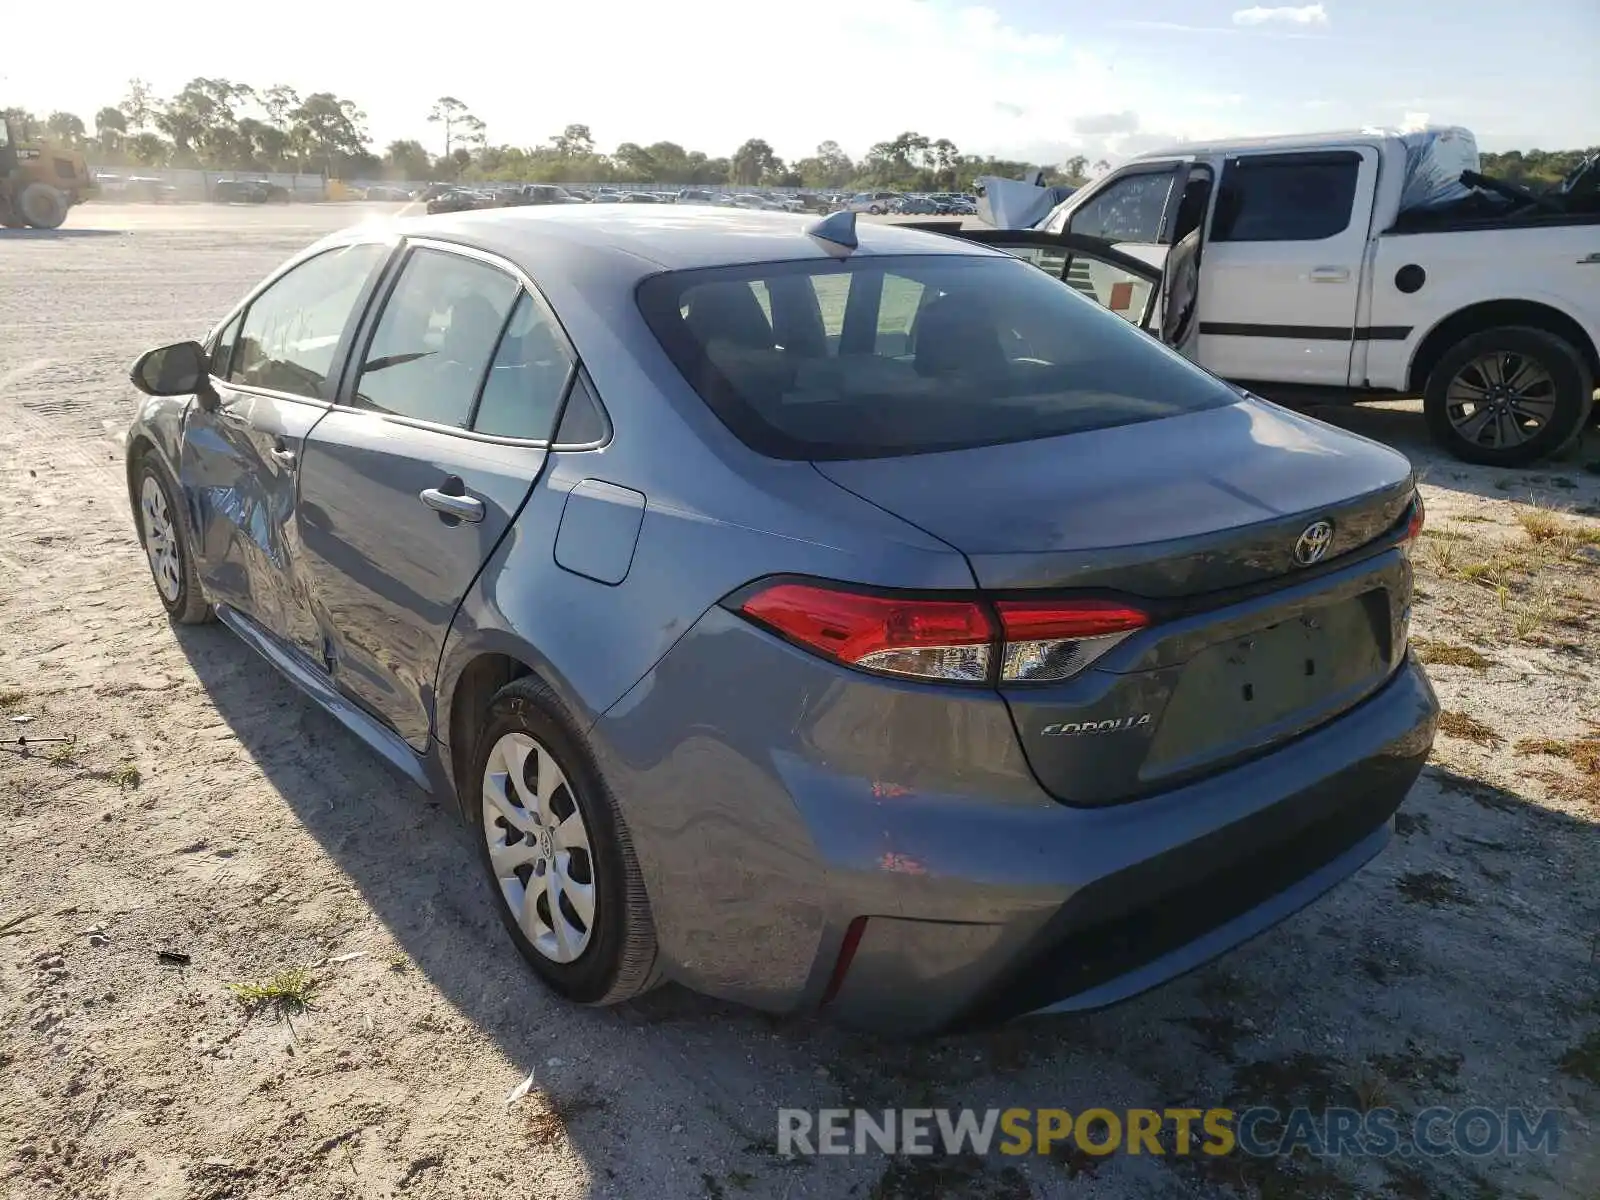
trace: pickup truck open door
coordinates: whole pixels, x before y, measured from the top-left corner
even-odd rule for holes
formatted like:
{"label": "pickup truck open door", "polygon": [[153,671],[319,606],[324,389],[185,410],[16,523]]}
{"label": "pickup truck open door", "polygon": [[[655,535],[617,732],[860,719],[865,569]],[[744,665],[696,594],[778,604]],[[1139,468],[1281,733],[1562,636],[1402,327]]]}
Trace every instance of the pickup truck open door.
{"label": "pickup truck open door", "polygon": [[1199,240],[1172,247],[1165,255],[1165,267],[1131,255],[1107,240],[1079,234],[1046,232],[1041,230],[951,229],[949,234],[1013,254],[1068,284],[1082,294],[1192,358],[1198,325],[1195,319]]}

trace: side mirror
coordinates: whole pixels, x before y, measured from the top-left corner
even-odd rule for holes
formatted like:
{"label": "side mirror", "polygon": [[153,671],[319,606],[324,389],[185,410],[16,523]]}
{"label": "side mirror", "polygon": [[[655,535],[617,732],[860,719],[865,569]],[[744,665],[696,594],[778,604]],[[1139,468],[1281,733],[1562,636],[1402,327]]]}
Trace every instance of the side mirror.
{"label": "side mirror", "polygon": [[148,351],[135,362],[130,373],[131,382],[141,391],[149,395],[166,397],[199,394],[214,396],[209,383],[209,360],[206,350],[197,342],[187,341]]}

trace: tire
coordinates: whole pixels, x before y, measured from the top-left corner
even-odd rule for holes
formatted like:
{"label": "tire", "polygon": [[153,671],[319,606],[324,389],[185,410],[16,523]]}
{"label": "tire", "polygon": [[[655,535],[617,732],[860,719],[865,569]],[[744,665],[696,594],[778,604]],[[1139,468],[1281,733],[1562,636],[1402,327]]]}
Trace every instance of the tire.
{"label": "tire", "polygon": [[[174,498],[178,494],[167,471],[151,453],[141,457],[137,474],[137,489],[133,498],[134,516],[141,545],[145,550],[158,597],[173,623],[186,625],[202,624],[214,620],[214,613],[205,599],[198,576],[187,528]],[[168,534],[163,538],[159,525],[158,510],[164,510]],[[169,545],[173,556],[170,560],[160,549]],[[153,501],[158,493],[160,506]]]}
{"label": "tire", "polygon": [[884,210],[879,205],[873,205],[869,207],[869,213],[872,215],[882,215]]}
{"label": "tire", "polygon": [[46,183],[36,182],[27,185],[17,199],[17,211],[29,225],[35,228],[48,230],[58,228],[64,221],[69,208],[67,198],[57,189]]}
{"label": "tire", "polygon": [[[1469,336],[1448,349],[1429,374],[1424,391],[1424,413],[1434,440],[1459,459],[1476,464],[1506,467],[1522,467],[1559,452],[1582,432],[1593,405],[1594,380],[1580,352],[1565,340],[1541,329],[1510,326],[1486,330]],[[1527,389],[1516,412],[1538,414],[1544,421],[1530,432],[1526,421],[1517,421],[1525,440],[1492,445],[1493,432],[1487,428],[1473,438],[1470,420],[1476,409],[1467,398],[1495,385],[1492,375],[1509,363],[1516,364],[1514,379],[1531,369],[1539,383]],[[1495,364],[1487,375],[1472,365],[1485,360]]]}
{"label": "tire", "polygon": [[[601,777],[590,752],[556,695],[539,679],[529,676],[509,682],[492,700],[471,757],[470,794],[463,798],[496,911],[519,951],[545,986],[572,1002],[597,1006],[617,1004],[643,994],[659,982],[654,924],[632,840],[616,800]],[[569,916],[581,916],[581,908],[559,899],[566,930],[558,935],[552,915],[550,875],[556,876],[555,891],[574,898],[587,886],[593,911],[580,947]],[[573,814],[580,816],[587,852],[573,849],[574,839],[553,836],[568,828]],[[520,793],[511,778],[519,742],[534,744],[525,757]],[[537,942],[512,907],[532,893],[534,906],[530,920]],[[550,832],[535,838],[517,828],[542,804],[545,819],[528,825]],[[497,870],[490,842],[500,848],[503,863],[522,859],[509,875]],[[543,764],[547,759],[560,775],[559,785],[550,788]],[[522,815],[514,825],[499,798],[508,797]],[[565,845],[566,863],[558,867]]]}

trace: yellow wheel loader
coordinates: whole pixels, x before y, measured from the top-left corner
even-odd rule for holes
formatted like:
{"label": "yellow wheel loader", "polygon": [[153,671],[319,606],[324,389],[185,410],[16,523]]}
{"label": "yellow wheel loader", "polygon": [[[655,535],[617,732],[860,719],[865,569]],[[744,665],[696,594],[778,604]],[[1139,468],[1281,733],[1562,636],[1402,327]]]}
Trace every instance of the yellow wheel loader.
{"label": "yellow wheel loader", "polygon": [[84,156],[78,152],[28,142],[20,121],[8,116],[0,124],[0,226],[15,228],[30,226],[41,229],[54,229],[61,225],[71,207],[89,198],[95,192],[95,185]]}

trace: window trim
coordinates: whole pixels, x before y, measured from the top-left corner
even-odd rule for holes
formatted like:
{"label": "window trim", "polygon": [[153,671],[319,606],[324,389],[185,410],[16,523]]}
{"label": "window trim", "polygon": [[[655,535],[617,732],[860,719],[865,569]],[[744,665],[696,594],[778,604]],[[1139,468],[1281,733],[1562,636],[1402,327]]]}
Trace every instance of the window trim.
{"label": "window trim", "polygon": [[[526,272],[504,257],[478,247],[434,237],[402,237],[357,328],[352,351],[347,357],[331,409],[494,445],[535,447],[550,450],[569,448],[554,441],[583,362],[569,334],[553,308]],[[521,438],[484,433],[471,429],[373,409],[352,402],[360,373],[385,308],[414,249],[428,249],[479,261],[508,274],[520,289],[511,311],[524,293],[544,312],[572,362],[557,405],[549,439]],[[608,413],[591,383],[590,390],[607,430],[606,439],[592,447],[586,444],[573,448],[590,449],[609,443],[613,427]],[[484,383],[481,378],[470,411],[474,419]],[[498,353],[499,341],[497,337],[494,353]]]}
{"label": "window trim", "polygon": [[[1356,223],[1356,200],[1360,193],[1361,167],[1367,160],[1360,150],[1351,148],[1307,151],[1244,153],[1224,156],[1215,184],[1204,239],[1219,245],[1275,245],[1316,245],[1347,234]],[[1226,194],[1234,174],[1264,167],[1303,166],[1342,166],[1354,164],[1355,172],[1350,207],[1343,227],[1317,238],[1259,238],[1239,239],[1231,237],[1216,238],[1215,227],[1217,208]]]}
{"label": "window trim", "polygon": [[[335,348],[329,376],[323,382],[342,379],[350,352],[353,333],[359,330],[376,288],[380,285],[392,263],[397,243],[393,238],[357,237],[331,245],[319,245],[288,260],[261,282],[229,311],[214,327],[203,344],[209,354],[214,350],[217,340],[234,320],[240,320],[241,327],[250,310],[260,297],[298,268],[324,255],[367,245],[387,247],[387,255],[370,274],[351,310],[357,319],[347,323]],[[325,409],[333,408],[333,402],[327,397],[310,397],[210,375],[213,385],[232,391],[310,405]],[[230,371],[237,356],[237,342],[229,363]]]}
{"label": "window trim", "polygon": [[[1037,227],[1040,231],[1058,235],[1072,234],[1071,223],[1078,213],[1120,181],[1131,176],[1153,174],[1175,174],[1193,163],[1192,157],[1131,162],[1113,171],[1103,179],[1079,189],[1054,209]],[[1164,207],[1161,233],[1165,230],[1168,213]],[[1099,240],[1097,235],[1073,234],[1076,236]],[[1167,205],[1172,204],[1170,191]],[[1135,244],[1162,244],[1158,243],[1133,243]]]}

